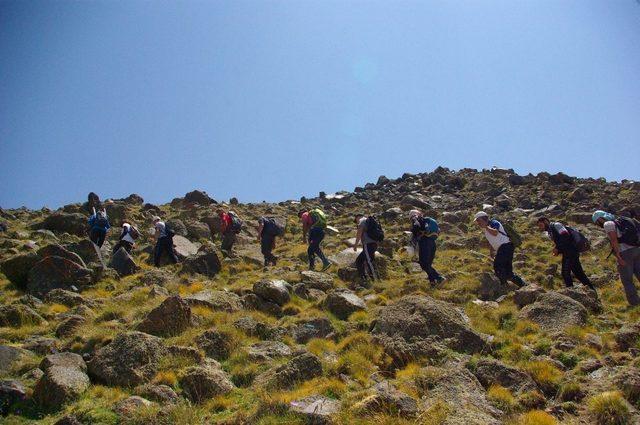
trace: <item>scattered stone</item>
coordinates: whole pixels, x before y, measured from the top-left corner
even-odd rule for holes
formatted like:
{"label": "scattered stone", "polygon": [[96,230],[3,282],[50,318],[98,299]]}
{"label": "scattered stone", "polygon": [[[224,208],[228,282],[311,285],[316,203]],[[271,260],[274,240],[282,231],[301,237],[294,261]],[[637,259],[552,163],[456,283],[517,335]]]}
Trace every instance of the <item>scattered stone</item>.
{"label": "scattered stone", "polygon": [[554,333],[561,332],[568,327],[573,326],[581,326],[585,324],[588,314],[583,305],[571,298],[556,292],[551,292],[540,295],[534,303],[524,307],[519,313],[519,318],[529,320],[537,324],[545,331]]}
{"label": "scattered stone", "polygon": [[186,397],[193,402],[200,403],[205,401],[213,397],[226,394],[233,390],[234,386],[231,382],[226,374],[222,370],[210,367],[195,366],[187,368],[179,380],[180,385],[184,392]]}
{"label": "scattered stone", "polygon": [[7,278],[10,281],[20,289],[26,289],[29,272],[41,258],[36,253],[30,253],[28,254],[16,255],[0,263],[0,270]]}
{"label": "scattered stone", "polygon": [[227,333],[218,331],[214,329],[209,329],[196,338],[196,343],[200,349],[204,351],[207,356],[217,360],[224,360],[228,358],[232,349],[232,337]]}
{"label": "scattered stone", "polygon": [[215,248],[208,246],[206,249],[188,257],[183,262],[182,269],[184,273],[196,274],[196,273],[211,277],[214,277],[222,268],[220,259],[221,257]]}
{"label": "scattered stone", "polygon": [[289,403],[290,410],[306,418],[307,422],[313,424],[329,424],[331,416],[337,414],[340,408],[340,401],[321,396],[312,396],[302,399],[293,401]]}
{"label": "scattered stone", "polygon": [[281,306],[289,302],[290,298],[289,291],[291,287],[288,283],[282,280],[261,280],[263,281],[256,282],[253,287],[253,292],[260,297],[266,300],[273,302],[278,305]]}
{"label": "scattered stone", "polygon": [[67,403],[75,400],[90,386],[90,380],[86,373],[87,368],[81,356],[73,353],[61,353],[48,356],[42,361],[40,368],[45,372],[34,388],[33,397],[36,402],[46,410],[57,410]]}
{"label": "scattered stone", "polygon": [[282,342],[276,341],[263,341],[251,345],[247,350],[248,355],[252,360],[261,361],[271,361],[273,358],[290,356],[292,352],[291,348]]}
{"label": "scattered stone", "polygon": [[76,330],[84,324],[86,320],[83,316],[77,315],[71,315],[66,318],[60,323],[56,329],[55,333],[56,337],[61,338],[69,337],[74,334]]}
{"label": "scattered stone", "polygon": [[123,417],[129,417],[133,414],[139,409],[152,406],[153,402],[139,396],[131,396],[118,402],[114,407],[114,411]]}
{"label": "scattered stone", "polygon": [[111,260],[111,267],[117,271],[120,276],[128,276],[136,273],[139,269],[134,260],[132,256],[123,248],[119,248],[117,252],[113,256]]}
{"label": "scattered stone", "polygon": [[134,389],[134,393],[146,399],[157,402],[163,404],[173,404],[178,403],[179,397],[171,387],[164,385],[147,384],[145,385],[139,386]]}
{"label": "scattered stone", "polygon": [[71,308],[82,305],[90,305],[91,303],[79,294],[67,290],[61,289],[54,289],[47,293],[44,299],[46,303],[53,304],[60,304]]}
{"label": "scattered stone", "polygon": [[480,285],[478,299],[485,301],[495,301],[501,297],[517,289],[516,285],[508,283],[505,286],[493,273],[483,272],[480,278]]}
{"label": "scattered stone", "polygon": [[8,414],[12,405],[18,402],[24,402],[27,398],[27,394],[25,388],[19,381],[13,380],[0,380],[0,415],[4,416]]}
{"label": "scattered stone", "polygon": [[485,358],[478,361],[472,368],[472,372],[484,387],[488,388],[492,385],[497,384],[509,389],[513,392],[517,393],[536,390],[537,386],[533,380],[528,374],[513,367],[505,364],[497,360]]}
{"label": "scattered stone", "polygon": [[566,287],[559,290],[557,292],[568,297],[573,299],[577,301],[581,304],[588,310],[593,313],[596,314],[602,311],[602,305],[600,300],[595,292],[583,286],[575,286],[571,287]]}
{"label": "scattered stone", "polygon": [[353,292],[345,290],[336,291],[329,292],[324,302],[324,307],[341,320],[347,320],[351,314],[357,311],[362,311],[366,310],[366,305],[364,301]]}
{"label": "scattered stone", "polygon": [[326,273],[311,271],[301,271],[302,282],[309,288],[320,290],[325,292],[334,288],[334,280],[332,276]]}
{"label": "scattered stone", "polygon": [[537,285],[533,284],[529,284],[516,290],[513,296],[513,300],[515,304],[521,307],[534,303],[538,297],[546,292],[543,288]]}
{"label": "scattered stone", "polygon": [[325,338],[334,333],[335,330],[329,319],[323,317],[299,322],[293,327],[292,334],[296,342],[300,344],[305,344],[310,340],[314,338]]}
{"label": "scattered stone", "polygon": [[15,304],[9,305],[0,306],[0,327],[4,326],[11,327],[21,327],[27,325],[38,325],[44,323],[45,321],[38,313],[28,306],[21,304]]}
{"label": "scattered stone", "polygon": [[81,289],[90,284],[92,280],[92,274],[90,270],[80,265],[65,258],[54,256],[50,256],[38,262],[34,266],[29,272],[27,286],[27,291],[32,294],[38,296],[46,295],[50,291],[57,288],[66,289],[73,287]]}
{"label": "scattered stone", "polygon": [[383,381],[374,386],[375,393],[354,405],[352,409],[363,414],[385,413],[404,418],[412,418],[418,415],[418,405],[415,399],[405,393],[398,390],[387,381]]}
{"label": "scattered stone", "polygon": [[322,373],[322,365],[319,359],[313,354],[306,352],[301,352],[284,364],[270,369],[257,377],[254,382],[256,386],[271,389],[289,389],[298,383],[320,376]]}
{"label": "scattered stone", "polygon": [[191,310],[188,304],[177,294],[166,299],[157,307],[150,311],[142,322],[137,326],[137,330],[153,335],[160,336],[174,336],[180,334],[191,325]]}
{"label": "scattered stone", "polygon": [[184,301],[191,306],[203,306],[211,309],[215,311],[235,312],[243,309],[242,299],[236,294],[232,292],[226,291],[206,290],[190,295],[184,298]]}

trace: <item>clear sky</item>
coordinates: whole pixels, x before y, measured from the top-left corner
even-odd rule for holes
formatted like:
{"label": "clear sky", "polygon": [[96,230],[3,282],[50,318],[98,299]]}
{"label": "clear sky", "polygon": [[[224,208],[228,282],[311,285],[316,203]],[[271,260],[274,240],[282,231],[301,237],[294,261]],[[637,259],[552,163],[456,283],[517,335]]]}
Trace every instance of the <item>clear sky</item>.
{"label": "clear sky", "polygon": [[452,168],[508,167],[522,173],[560,170],[575,176],[640,179],[640,3],[635,0],[348,1],[312,0],[264,1],[25,1],[0,1],[0,207],[55,207],[84,200],[92,189],[104,198],[138,193],[150,202],[163,203],[198,187],[220,201],[236,195],[241,201],[275,201],[317,195],[318,191],[351,190],[383,174],[394,178],[405,172],[429,171],[440,165]]}

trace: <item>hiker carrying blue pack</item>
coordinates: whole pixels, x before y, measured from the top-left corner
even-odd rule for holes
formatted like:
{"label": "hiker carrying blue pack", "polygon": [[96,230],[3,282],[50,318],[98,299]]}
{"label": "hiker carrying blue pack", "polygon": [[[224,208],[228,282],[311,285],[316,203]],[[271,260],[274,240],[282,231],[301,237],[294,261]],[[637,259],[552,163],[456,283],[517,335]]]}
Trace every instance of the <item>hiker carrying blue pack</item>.
{"label": "hiker carrying blue pack", "polygon": [[88,223],[90,228],[89,233],[89,237],[92,242],[96,245],[101,248],[105,240],[108,231],[111,226],[110,226],[106,211],[107,210],[101,210],[96,213],[94,209],[94,213],[89,217]]}
{"label": "hiker carrying blue pack", "polygon": [[327,225],[326,216],[323,211],[318,208],[310,210],[302,210],[298,213],[303,226],[303,241],[306,241],[308,233],[308,249],[309,269],[314,271],[315,265],[315,257],[318,256],[323,263],[322,271],[327,270],[331,264],[322,251],[321,244],[325,236],[325,230]]}
{"label": "hiker carrying blue pack", "polygon": [[540,230],[546,232],[554,243],[553,256],[562,255],[561,266],[562,264],[562,277],[566,286],[573,287],[573,275],[584,285],[588,287],[595,292],[597,291],[584,271],[580,261],[580,256],[581,252],[586,252],[590,247],[588,239],[577,230],[558,222],[551,222],[548,218],[543,216],[537,219],[537,225]]}
{"label": "hiker carrying blue pack", "polygon": [[413,239],[418,248],[419,260],[420,265],[423,271],[427,273],[428,279],[432,286],[443,282],[446,279],[432,266],[436,253],[436,241],[440,232],[439,227],[436,220],[430,217],[425,217],[419,210],[412,210],[409,214]]}
{"label": "hiker carrying blue pack", "polygon": [[611,254],[616,256],[617,263],[617,267],[627,300],[632,307],[640,304],[640,298],[634,280],[634,275],[640,282],[640,222],[633,218],[621,216],[617,217],[610,213],[600,210],[593,212],[592,219],[593,223],[602,228],[605,232],[609,240],[611,248]]}
{"label": "hiker carrying blue pack", "polygon": [[475,215],[474,220],[477,225],[482,229],[490,247],[490,253],[493,259],[494,273],[503,285],[507,285],[507,281],[511,281],[520,287],[525,286],[525,282],[517,275],[513,271],[513,259],[515,247],[512,237],[516,237],[516,235],[509,235],[502,223],[494,219],[489,219],[487,212],[481,211]]}
{"label": "hiker carrying blue pack", "polygon": [[226,211],[220,207],[217,211],[220,222],[220,230],[222,239],[221,250],[227,256],[233,256],[233,247],[237,239],[237,235],[242,229],[243,223],[236,213],[232,211],[224,212]]}
{"label": "hiker carrying blue pack", "polygon": [[153,261],[156,267],[160,267],[160,258],[166,253],[172,263],[178,263],[178,258],[174,250],[173,241],[174,232],[166,223],[162,221],[160,217],[157,216],[153,218],[153,222],[155,231],[154,236],[156,242],[155,244]]}

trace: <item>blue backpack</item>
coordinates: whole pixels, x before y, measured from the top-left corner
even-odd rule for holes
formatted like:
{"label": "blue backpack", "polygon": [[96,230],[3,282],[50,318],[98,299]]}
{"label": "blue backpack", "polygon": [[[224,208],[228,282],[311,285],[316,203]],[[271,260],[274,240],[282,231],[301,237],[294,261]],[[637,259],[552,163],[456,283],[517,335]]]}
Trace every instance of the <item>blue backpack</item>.
{"label": "blue backpack", "polygon": [[420,224],[422,227],[423,232],[427,233],[428,234],[436,234],[440,232],[439,226],[436,220],[430,217],[421,217],[419,220]]}

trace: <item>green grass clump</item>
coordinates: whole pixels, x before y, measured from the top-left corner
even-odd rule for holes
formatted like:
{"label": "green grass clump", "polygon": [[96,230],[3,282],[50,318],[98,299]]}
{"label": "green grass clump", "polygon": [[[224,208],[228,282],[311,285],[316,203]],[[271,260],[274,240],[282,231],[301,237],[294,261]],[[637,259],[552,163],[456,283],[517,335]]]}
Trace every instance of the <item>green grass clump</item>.
{"label": "green grass clump", "polygon": [[502,386],[498,385],[492,385],[487,392],[487,397],[492,404],[499,409],[505,412],[511,412],[515,410],[518,404],[516,399],[513,395],[510,390]]}
{"label": "green grass clump", "polygon": [[554,417],[547,413],[541,410],[534,410],[519,416],[517,420],[512,424],[515,425],[555,425],[559,423]]}
{"label": "green grass clump", "polygon": [[629,423],[630,413],[627,403],[621,393],[616,391],[611,391],[609,392],[604,392],[591,398],[588,403],[588,408],[589,412],[598,425],[624,425]]}

